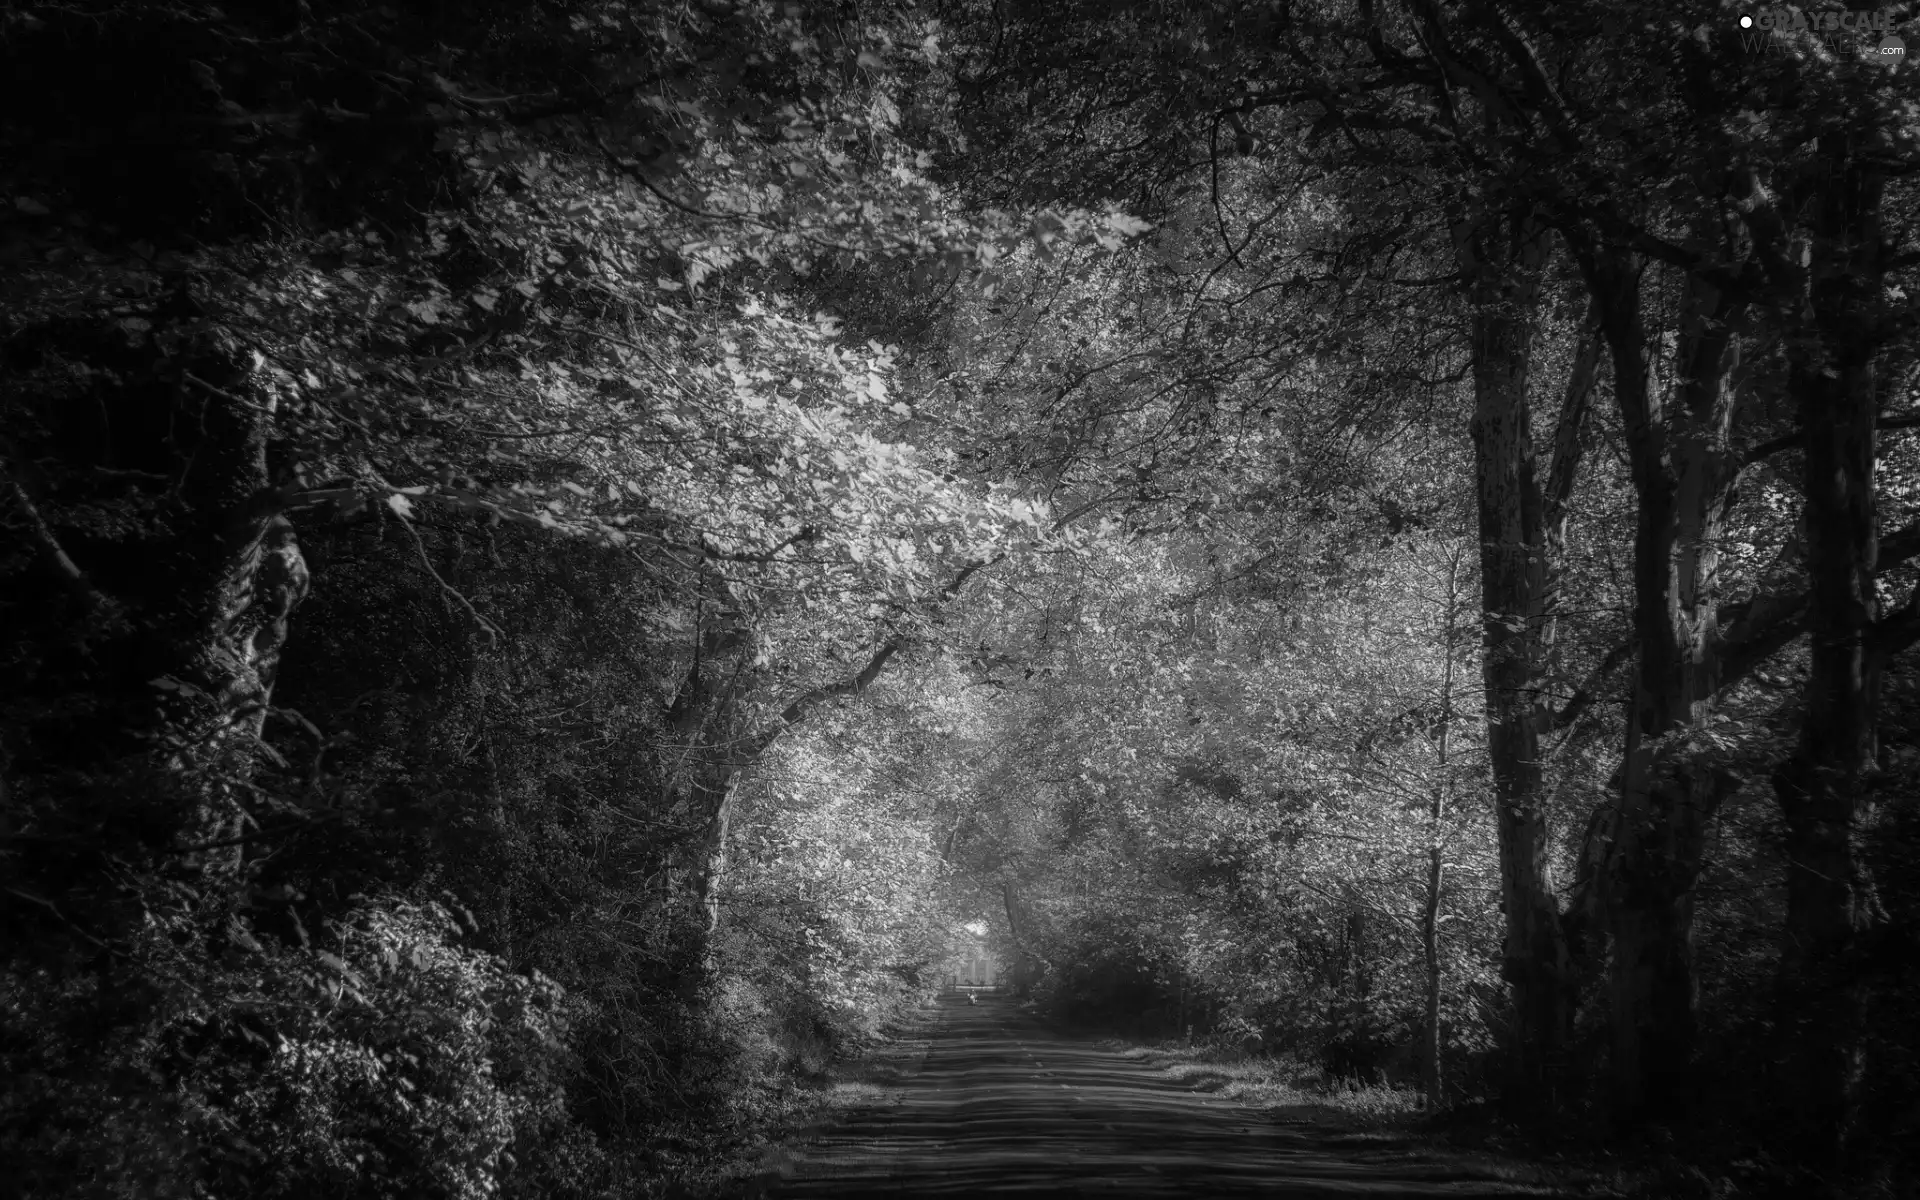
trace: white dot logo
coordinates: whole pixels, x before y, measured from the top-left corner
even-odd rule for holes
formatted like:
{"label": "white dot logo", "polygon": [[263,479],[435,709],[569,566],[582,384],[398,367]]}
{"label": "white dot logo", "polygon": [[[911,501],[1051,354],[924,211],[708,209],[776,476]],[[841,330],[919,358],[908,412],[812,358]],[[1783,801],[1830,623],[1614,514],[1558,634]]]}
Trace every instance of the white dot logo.
{"label": "white dot logo", "polygon": [[1754,18],[1750,15],[1743,14],[1739,19],[1740,28],[1747,29],[1753,28],[1754,23]]}

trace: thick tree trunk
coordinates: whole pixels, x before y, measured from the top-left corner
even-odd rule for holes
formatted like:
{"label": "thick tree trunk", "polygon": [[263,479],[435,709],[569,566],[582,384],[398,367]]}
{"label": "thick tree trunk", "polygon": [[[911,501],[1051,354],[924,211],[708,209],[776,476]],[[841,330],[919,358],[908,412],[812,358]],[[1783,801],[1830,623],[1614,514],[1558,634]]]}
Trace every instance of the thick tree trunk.
{"label": "thick tree trunk", "polygon": [[1737,316],[1738,304],[1700,281],[1690,281],[1671,404],[1656,393],[1649,379],[1646,345],[1640,319],[1638,267],[1617,256],[1586,264],[1613,352],[1615,391],[1621,407],[1638,510],[1633,559],[1637,663],[1613,841],[1601,882],[1611,941],[1608,982],[1612,1014],[1612,1079],[1616,1117],[1627,1124],[1675,1116],[1686,1107],[1694,1033],[1693,888],[1703,861],[1708,824],[1730,782],[1692,738],[1706,732],[1719,677],[1718,541],[1738,462],[1730,444],[1732,399],[1728,379],[1737,347],[1727,322]]}
{"label": "thick tree trunk", "polygon": [[689,890],[679,899],[695,906],[700,928],[710,936],[719,921],[718,887],[725,868],[725,847],[730,825],[732,802],[742,775],[759,751],[744,726],[746,697],[755,680],[753,632],[744,613],[721,607],[703,616],[690,668],[667,712],[665,721],[673,742],[668,747],[668,807],[677,822],[699,831],[681,846],[680,859]]}
{"label": "thick tree trunk", "polygon": [[[36,605],[8,605],[37,627],[8,632],[17,651],[23,638],[58,638],[32,656],[13,656],[26,694],[62,698],[50,706],[15,703],[9,722],[10,767],[33,781],[49,852],[16,859],[11,900],[34,905],[62,927],[48,947],[70,937],[114,952],[97,963],[102,971],[139,973],[140,956],[120,952],[163,929],[185,953],[193,937],[221,929],[242,900],[238,883],[258,833],[255,776],[259,759],[275,757],[261,740],[292,612],[306,595],[309,575],[285,509],[295,492],[273,486],[267,453],[275,425],[272,392],[258,387],[253,367],[187,329],[169,331],[172,354],[55,319],[22,334],[22,371],[5,398],[0,470],[6,482],[7,534],[21,532],[56,580],[85,606],[81,622]],[[153,432],[115,442],[115,427]],[[87,362],[112,364],[112,369],[70,369]],[[129,991],[126,1014],[143,1003]]]}
{"label": "thick tree trunk", "polygon": [[1817,332],[1789,348],[1789,378],[1804,442],[1804,515],[1810,583],[1808,613],[1811,636],[1807,710],[1796,751],[1775,773],[1774,786],[1789,830],[1786,917],[1781,972],[1783,1014],[1795,1028],[1787,1084],[1796,1098],[1810,1164],[1829,1170],[1844,1170],[1865,1067],[1866,994],[1850,969],[1860,935],[1873,918],[1873,889],[1856,845],[1871,815],[1869,781],[1876,767],[1879,666],[1872,641],[1877,613],[1874,427],[1884,388],[1875,355],[1884,313],[1879,213],[1882,185],[1877,173],[1850,161],[1837,143],[1822,158],[1825,179],[1816,226],[1810,294]]}
{"label": "thick tree trunk", "polygon": [[1572,997],[1566,987],[1568,960],[1550,876],[1539,740],[1548,719],[1541,671],[1542,642],[1549,598],[1546,515],[1530,421],[1531,334],[1545,234],[1525,213],[1490,215],[1456,236],[1457,254],[1468,283],[1473,318],[1474,440],[1482,580],[1483,667],[1506,929],[1503,976],[1512,988],[1516,1026],[1506,1100],[1518,1111],[1538,1111],[1549,1105],[1572,1025]]}
{"label": "thick tree trunk", "polygon": [[174,801],[182,807],[176,836],[182,860],[214,875],[232,873],[243,861],[244,837],[252,819],[242,798],[255,766],[291,613],[306,594],[310,580],[292,525],[283,514],[288,495],[271,486],[266,453],[272,418],[271,402],[242,401],[249,382],[237,368],[218,386],[187,381],[178,386],[195,389],[203,438],[196,447],[183,493],[204,523],[202,536],[184,539],[173,573],[180,601],[159,658],[172,668],[160,676],[162,724],[159,745],[161,778],[178,791]]}

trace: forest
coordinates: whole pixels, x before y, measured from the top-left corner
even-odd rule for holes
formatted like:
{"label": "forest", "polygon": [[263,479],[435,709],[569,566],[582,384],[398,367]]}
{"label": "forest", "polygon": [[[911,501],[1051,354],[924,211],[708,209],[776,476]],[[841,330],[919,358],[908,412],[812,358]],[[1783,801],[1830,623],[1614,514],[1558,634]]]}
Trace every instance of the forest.
{"label": "forest", "polygon": [[1426,1130],[1499,1127],[1516,1155],[1616,1156],[1623,1194],[1663,1197],[1920,1197],[1920,289],[1920,80],[1896,33],[1915,7],[1746,10],[1704,0],[432,0],[21,0],[0,8],[0,1153],[12,1196],[547,1199],[729,1194],[734,1161],[809,1118],[837,1079],[937,997],[967,936],[993,947],[1021,1012],[1118,1039],[1234,1049],[1393,1098]]}

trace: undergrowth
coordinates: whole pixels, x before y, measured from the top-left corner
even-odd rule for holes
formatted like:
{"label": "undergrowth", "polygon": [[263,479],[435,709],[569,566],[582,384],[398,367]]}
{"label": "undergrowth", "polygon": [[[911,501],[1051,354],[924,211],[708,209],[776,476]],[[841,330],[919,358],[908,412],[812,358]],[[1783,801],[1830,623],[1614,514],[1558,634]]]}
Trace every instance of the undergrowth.
{"label": "undergrowth", "polygon": [[1105,1043],[1119,1049],[1127,1057],[1152,1064],[1169,1079],[1221,1095],[1266,1112],[1284,1111],[1300,1119],[1320,1118],[1358,1127],[1414,1129],[1425,1115],[1418,1092],[1394,1085],[1368,1085],[1354,1080],[1328,1077],[1320,1067],[1291,1056],[1249,1056],[1234,1048],[1169,1040],[1141,1045],[1112,1041]]}
{"label": "undergrowth", "polygon": [[913,1073],[926,1053],[928,1010],[907,1009],[870,1037],[845,1041],[817,1071],[771,1080],[754,1102],[739,1106],[741,1120],[726,1135],[710,1136],[703,1147],[689,1144],[687,1153],[661,1174],[661,1195],[692,1200],[716,1200],[748,1193],[793,1166],[796,1145],[858,1110],[891,1106],[903,1100],[900,1082]]}

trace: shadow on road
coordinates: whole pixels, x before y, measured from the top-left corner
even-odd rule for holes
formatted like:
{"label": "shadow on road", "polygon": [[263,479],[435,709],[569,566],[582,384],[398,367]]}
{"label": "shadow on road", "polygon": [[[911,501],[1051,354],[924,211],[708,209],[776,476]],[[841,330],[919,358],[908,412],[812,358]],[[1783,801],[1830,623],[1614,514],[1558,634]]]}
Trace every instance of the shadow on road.
{"label": "shadow on road", "polygon": [[775,1197],[955,1196],[984,1194],[1308,1198],[1369,1196],[1400,1197],[1549,1196],[1552,1192],[1481,1175],[1460,1164],[1412,1155],[1374,1162],[1335,1148],[1313,1131],[1276,1125],[1254,1111],[1192,1089],[1116,1052],[1049,1029],[1005,1000],[993,998],[971,1007],[959,999],[943,1001],[922,1069],[899,1084],[905,1099],[895,1106],[856,1113],[801,1150],[797,1158],[757,1180],[753,1192]]}

